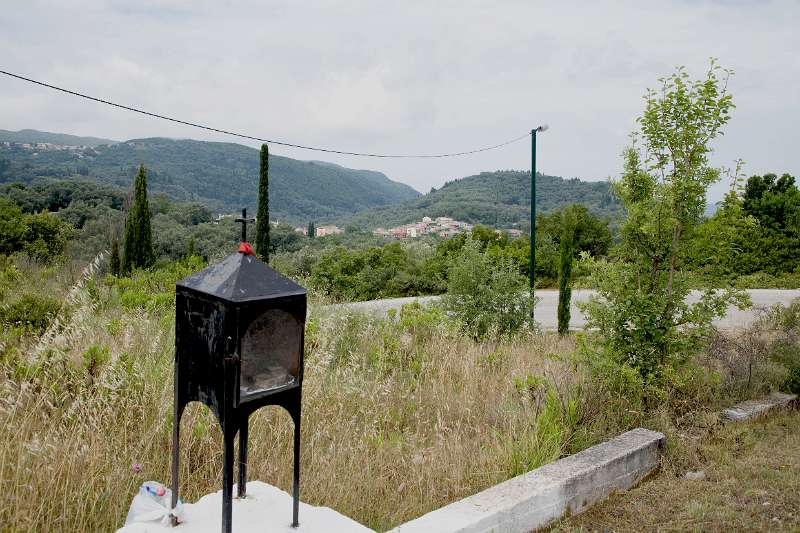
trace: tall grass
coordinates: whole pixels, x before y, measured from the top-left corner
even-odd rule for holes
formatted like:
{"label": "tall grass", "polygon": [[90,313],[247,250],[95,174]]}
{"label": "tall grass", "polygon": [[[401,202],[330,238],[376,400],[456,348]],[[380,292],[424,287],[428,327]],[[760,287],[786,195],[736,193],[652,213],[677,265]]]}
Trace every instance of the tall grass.
{"label": "tall grass", "polygon": [[[333,314],[313,305],[308,323],[302,423],[302,500],[312,504],[329,506],[375,529],[385,529],[565,454],[572,445],[579,412],[575,372],[555,354],[572,350],[571,340],[545,334],[500,342],[475,342],[442,328],[442,315],[422,308],[407,309],[397,321],[383,321],[340,311]],[[140,482],[151,479],[169,482],[170,469],[174,311],[169,287],[195,265],[187,264],[151,274],[138,273],[132,280],[85,280],[62,326],[36,359],[29,353],[42,343],[37,335],[17,336],[0,351],[0,491],[0,529],[11,531],[108,531],[120,526]],[[181,495],[190,501],[221,487],[222,438],[217,422],[205,407],[192,403],[182,421]],[[279,408],[264,408],[251,420],[250,476],[289,490],[291,482],[291,420]],[[131,469],[133,462],[143,465],[138,474]]]}

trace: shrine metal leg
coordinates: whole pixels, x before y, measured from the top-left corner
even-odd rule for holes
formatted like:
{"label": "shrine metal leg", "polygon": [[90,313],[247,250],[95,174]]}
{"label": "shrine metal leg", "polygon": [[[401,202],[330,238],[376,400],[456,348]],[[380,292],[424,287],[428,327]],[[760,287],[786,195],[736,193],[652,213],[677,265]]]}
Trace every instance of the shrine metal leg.
{"label": "shrine metal leg", "polygon": [[247,470],[248,433],[249,419],[245,416],[239,429],[239,452],[238,487],[238,497],[242,498],[246,497]]}
{"label": "shrine metal leg", "polygon": [[234,476],[233,474],[235,430],[226,430],[224,433],[224,453],[223,476],[222,503],[222,533],[232,533],[232,496]]}
{"label": "shrine metal leg", "polygon": [[[176,396],[174,403],[174,411],[172,443],[171,486],[172,491],[171,498],[171,509],[175,509],[177,505],[179,497],[179,446],[180,424],[183,408],[179,405],[179,401]],[[173,527],[178,525],[178,518],[173,514],[170,518],[170,522]]]}
{"label": "shrine metal leg", "polygon": [[298,527],[299,525],[298,517],[299,511],[300,487],[300,418],[299,405],[298,408],[298,412],[293,416],[294,422],[294,463],[293,496],[293,518],[292,527]]}

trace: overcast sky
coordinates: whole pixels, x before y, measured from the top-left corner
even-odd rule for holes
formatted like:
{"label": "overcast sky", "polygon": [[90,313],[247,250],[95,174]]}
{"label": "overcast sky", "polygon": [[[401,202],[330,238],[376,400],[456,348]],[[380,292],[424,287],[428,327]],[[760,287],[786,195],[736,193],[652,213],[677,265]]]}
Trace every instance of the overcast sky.
{"label": "overcast sky", "polygon": [[[712,55],[737,72],[730,85],[737,107],[714,156],[718,165],[744,158],[746,173],[785,172],[799,175],[800,151],[795,147],[800,113],[800,3],[795,1],[638,1],[544,2],[522,1],[453,2],[251,1],[140,0],[39,2],[34,0],[7,5],[0,16],[0,68],[147,110],[262,137],[347,150],[391,153],[460,151],[498,143],[523,134],[542,122],[551,128],[539,137],[539,171],[594,181],[618,175],[621,154],[642,108],[642,93],[680,64],[699,77]],[[136,115],[0,76],[0,129],[28,128],[117,139],[160,136],[239,142],[235,139]],[[524,141],[488,153],[441,160],[391,160],[332,156],[273,146],[272,153],[303,159],[321,159],[352,167],[378,170],[423,192],[448,180],[488,170],[530,168],[530,146]]]}

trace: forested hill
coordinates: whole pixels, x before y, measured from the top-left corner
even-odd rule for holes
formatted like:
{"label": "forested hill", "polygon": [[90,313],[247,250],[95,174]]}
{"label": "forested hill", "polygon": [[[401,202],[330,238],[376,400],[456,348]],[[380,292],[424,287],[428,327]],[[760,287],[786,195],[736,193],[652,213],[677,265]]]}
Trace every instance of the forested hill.
{"label": "forested hill", "polygon": [[[530,171],[505,171],[487,172],[448,182],[440,188],[418,198],[396,204],[369,209],[357,214],[338,219],[337,223],[370,228],[381,227],[385,228],[420,220],[424,216],[434,217],[445,216],[466,222],[486,224],[503,228],[519,227],[524,230],[529,230],[530,198]],[[584,204],[593,214],[613,220],[621,214],[621,206],[612,193],[610,183],[606,181],[592,182],[537,174],[537,210],[542,214],[573,203]]]}
{"label": "forested hill", "polygon": [[[204,202],[215,210],[229,212],[246,207],[254,213],[256,208],[259,160],[259,150],[238,144],[157,138],[131,140],[111,145],[101,145],[91,148],[60,150],[38,150],[0,143],[0,183],[17,182],[28,183],[39,178],[69,178],[77,176],[123,187],[130,187],[139,164],[143,163],[148,169],[148,184],[151,190],[164,192],[176,200]],[[271,218],[298,224],[314,220],[329,219],[355,213],[365,209],[415,198],[421,194],[407,185],[392,181],[380,172],[348,169],[334,164],[296,160],[279,156],[270,156],[270,182]]]}

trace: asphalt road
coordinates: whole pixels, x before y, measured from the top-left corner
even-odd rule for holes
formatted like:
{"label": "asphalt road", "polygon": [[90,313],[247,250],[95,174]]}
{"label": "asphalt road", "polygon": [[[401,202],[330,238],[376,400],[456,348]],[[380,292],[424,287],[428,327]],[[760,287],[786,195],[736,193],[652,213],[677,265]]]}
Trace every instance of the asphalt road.
{"label": "asphalt road", "polygon": [[[790,303],[793,299],[800,298],[800,290],[760,289],[747,290],[752,299],[753,306],[745,310],[740,310],[731,306],[726,316],[713,322],[718,328],[727,330],[744,328],[754,321],[762,311],[777,303],[786,304]],[[389,309],[399,310],[403,305],[415,301],[423,303],[437,301],[439,296],[397,298],[342,304],[330,307],[345,307],[385,317]],[[539,299],[535,309],[535,318],[540,323],[540,327],[545,330],[555,330],[557,326],[557,310],[558,292],[554,290],[537,290],[536,295]],[[573,290],[572,299],[570,329],[582,329],[585,324],[585,318],[575,304],[579,301],[587,299],[595,291],[589,290]],[[691,302],[697,301],[699,292],[693,291],[687,300]]]}

